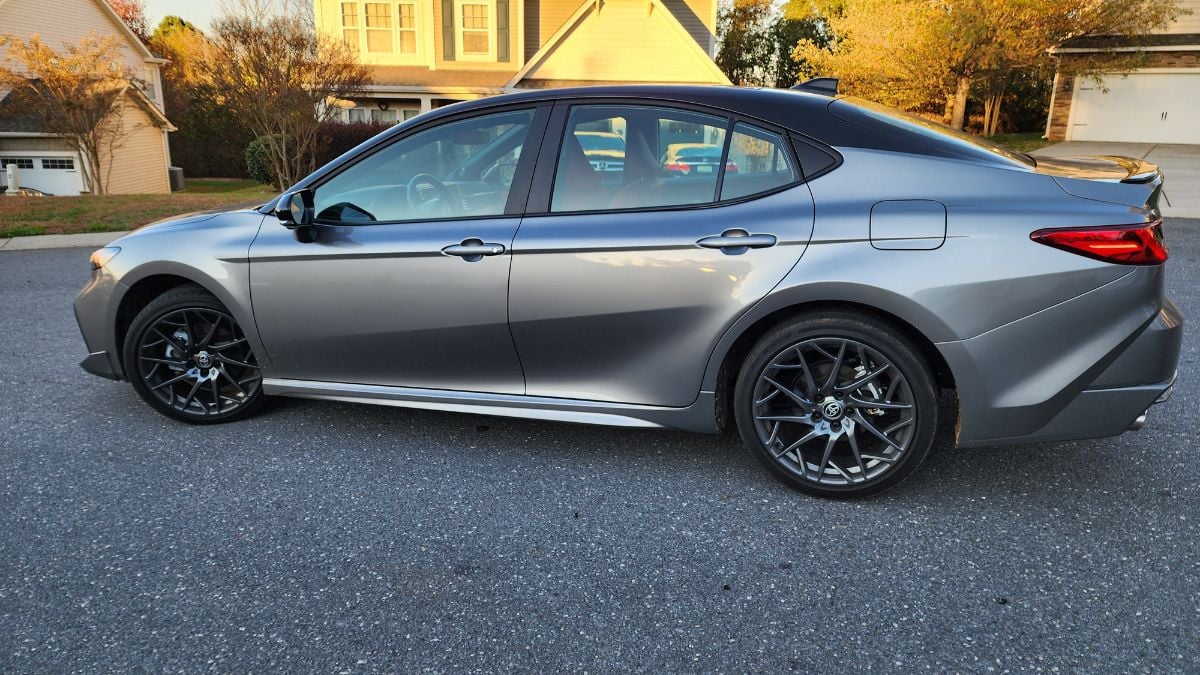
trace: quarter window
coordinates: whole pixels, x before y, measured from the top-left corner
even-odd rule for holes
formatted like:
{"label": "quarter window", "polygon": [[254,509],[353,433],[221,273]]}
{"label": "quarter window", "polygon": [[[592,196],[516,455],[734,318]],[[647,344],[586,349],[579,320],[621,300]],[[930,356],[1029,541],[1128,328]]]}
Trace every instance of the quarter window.
{"label": "quarter window", "polygon": [[533,111],[516,111],[495,114],[444,124],[418,132],[372,154],[343,171],[316,189],[314,197],[318,221],[323,223],[356,224],[503,215],[515,172],[533,117]]}
{"label": "quarter window", "polygon": [[795,182],[798,176],[782,136],[739,122],[734,127],[730,143],[726,172],[722,183],[721,200],[733,199],[768,191]]}
{"label": "quarter window", "polygon": [[560,150],[550,209],[557,212],[644,208],[710,203],[715,200],[728,121],[722,117],[672,109],[644,106],[574,106],[571,111]]}

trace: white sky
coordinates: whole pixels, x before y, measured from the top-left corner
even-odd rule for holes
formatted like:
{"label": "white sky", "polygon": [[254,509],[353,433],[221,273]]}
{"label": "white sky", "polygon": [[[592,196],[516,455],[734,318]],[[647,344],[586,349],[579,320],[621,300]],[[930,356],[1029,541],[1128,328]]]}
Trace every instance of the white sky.
{"label": "white sky", "polygon": [[201,30],[208,31],[212,20],[220,14],[221,6],[221,0],[144,0],[149,27],[152,31],[165,16],[176,15],[198,26]]}

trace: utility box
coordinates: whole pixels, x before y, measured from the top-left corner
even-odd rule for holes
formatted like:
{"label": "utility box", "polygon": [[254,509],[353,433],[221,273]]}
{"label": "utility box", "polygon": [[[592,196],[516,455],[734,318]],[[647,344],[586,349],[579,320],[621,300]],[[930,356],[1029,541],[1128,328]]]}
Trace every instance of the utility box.
{"label": "utility box", "polygon": [[169,169],[169,179],[170,189],[173,193],[185,190],[184,172],[181,167],[170,166]]}
{"label": "utility box", "polygon": [[11,196],[17,196],[20,189],[19,173],[20,169],[15,163],[10,163],[5,169],[3,177],[6,190],[5,194]]}

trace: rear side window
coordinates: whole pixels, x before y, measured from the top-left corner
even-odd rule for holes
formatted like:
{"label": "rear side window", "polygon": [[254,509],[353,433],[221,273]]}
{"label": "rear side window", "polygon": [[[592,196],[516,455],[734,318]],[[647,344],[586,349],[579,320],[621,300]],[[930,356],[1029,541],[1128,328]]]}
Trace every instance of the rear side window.
{"label": "rear side window", "polygon": [[654,106],[584,105],[572,107],[560,149],[551,199],[551,211],[561,212],[645,208],[711,203],[716,197],[728,120],[722,117]]}
{"label": "rear side window", "polygon": [[734,127],[720,196],[722,200],[734,199],[773,190],[797,181],[798,176],[784,140],[780,135],[738,122]]}

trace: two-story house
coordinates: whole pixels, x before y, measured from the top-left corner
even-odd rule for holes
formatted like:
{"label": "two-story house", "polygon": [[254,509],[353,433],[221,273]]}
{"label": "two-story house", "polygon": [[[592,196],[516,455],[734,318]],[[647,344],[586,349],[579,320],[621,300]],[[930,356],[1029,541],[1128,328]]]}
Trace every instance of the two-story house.
{"label": "two-story house", "polygon": [[[129,29],[105,0],[0,0],[0,33],[27,40],[36,35],[49,47],[56,49],[79,43],[88,35],[114,36],[120,41],[122,64],[133,74],[134,80],[118,103],[125,133],[104,161],[112,167],[108,172],[108,192],[113,194],[169,192],[169,157],[168,132],[174,130],[164,113],[159,67],[165,61],[155,57]],[[36,117],[18,109],[8,92],[0,91],[0,168],[13,164],[18,167],[21,185],[55,195],[75,195],[91,191],[80,168],[83,159],[61,140],[40,128]],[[0,47],[0,63],[7,59],[6,49]]]}
{"label": "two-story house", "polygon": [[715,49],[716,0],[391,0],[386,2],[314,0],[317,29],[345,40],[370,68],[373,83],[365,96],[343,112],[344,121],[400,121],[444,104],[523,89],[593,84],[642,83],[729,83],[712,59]]}
{"label": "two-story house", "polygon": [[[1190,144],[1200,144],[1200,0],[1181,0],[1180,5],[1193,13],[1183,15],[1166,28],[1136,41],[1116,36],[1084,36],[1070,40],[1050,51],[1058,62],[1046,131],[1049,140],[1107,141]],[[1090,76],[1075,74],[1082,59],[1100,54],[1138,52],[1144,56],[1137,69],[1126,76],[1120,73],[1106,73],[1101,84]]]}

